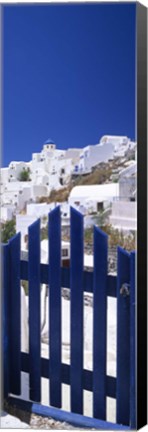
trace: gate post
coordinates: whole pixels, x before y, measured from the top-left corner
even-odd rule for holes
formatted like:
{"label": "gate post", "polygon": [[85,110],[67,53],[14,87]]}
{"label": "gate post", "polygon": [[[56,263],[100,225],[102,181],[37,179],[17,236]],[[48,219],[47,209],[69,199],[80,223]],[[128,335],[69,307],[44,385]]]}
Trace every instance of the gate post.
{"label": "gate post", "polygon": [[3,389],[2,393],[3,399],[7,399],[9,391],[9,360],[10,362],[9,350],[10,346],[9,341],[9,330],[10,322],[9,324],[10,319],[9,302],[9,289],[10,271],[9,250],[9,244],[3,244],[2,247],[2,257],[3,267],[2,282],[2,389]]}

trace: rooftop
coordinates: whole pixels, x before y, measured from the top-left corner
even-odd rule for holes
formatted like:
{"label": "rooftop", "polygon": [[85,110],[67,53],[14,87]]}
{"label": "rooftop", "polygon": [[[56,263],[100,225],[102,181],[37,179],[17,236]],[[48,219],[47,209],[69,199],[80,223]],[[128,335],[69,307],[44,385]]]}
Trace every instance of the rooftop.
{"label": "rooftop", "polygon": [[54,141],[50,138],[49,138],[43,143],[46,144],[54,144]]}
{"label": "rooftop", "polygon": [[96,200],[99,196],[99,198],[104,197],[102,198],[114,197],[119,195],[119,184],[117,183],[107,183],[109,184],[93,185],[89,185],[75,186],[70,193],[70,198],[81,197],[85,198],[90,197],[93,199],[96,198]]}

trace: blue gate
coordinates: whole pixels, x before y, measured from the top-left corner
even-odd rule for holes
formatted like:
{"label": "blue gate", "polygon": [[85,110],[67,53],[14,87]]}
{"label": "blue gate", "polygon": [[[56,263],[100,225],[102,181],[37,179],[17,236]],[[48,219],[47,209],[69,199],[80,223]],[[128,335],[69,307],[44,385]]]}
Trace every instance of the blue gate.
{"label": "blue gate", "polygon": [[[84,271],[83,264],[83,216],[71,207],[70,239],[70,268],[61,267],[61,232],[60,207],[56,207],[49,215],[48,227],[49,249],[49,264],[40,264],[40,219],[33,223],[29,228],[29,240],[28,245],[29,257],[27,262],[20,259],[20,233],[10,240],[8,244],[3,245],[3,296],[4,312],[3,316],[4,376],[4,396],[10,403],[22,408],[41,415],[50,416],[61,421],[66,421],[74,425],[90,428],[103,429],[136,429],[135,396],[135,252],[129,253],[118,246],[117,276],[108,275],[107,267],[108,239],[107,235],[95,226],[94,231],[94,267],[93,272]],[[108,376],[106,372],[107,354],[107,297],[117,297],[117,370],[116,377]],[[83,313],[84,309],[83,298],[84,292],[93,293],[93,371],[83,369]],[[62,363],[61,354],[61,287],[70,288],[70,365]],[[41,358],[40,307],[40,284],[49,284],[49,333],[50,359]],[[29,353],[21,353],[21,316],[20,293],[20,280],[27,280],[29,284]],[[30,401],[25,401],[17,398],[21,393],[21,371],[29,373]],[[83,416],[83,390],[92,391],[93,417]],[[108,422],[106,414],[106,397],[116,398],[116,423]],[[49,394],[50,406],[42,406],[41,401],[41,377],[49,378]],[[62,383],[70,386],[71,411],[67,412],[61,409],[62,405]]]}

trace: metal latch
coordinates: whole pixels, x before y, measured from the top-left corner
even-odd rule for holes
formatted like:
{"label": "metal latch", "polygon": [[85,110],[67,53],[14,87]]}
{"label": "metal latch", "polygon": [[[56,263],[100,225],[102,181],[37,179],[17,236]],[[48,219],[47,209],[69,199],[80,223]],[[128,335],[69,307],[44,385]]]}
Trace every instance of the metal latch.
{"label": "metal latch", "polygon": [[130,284],[126,283],[125,283],[123,284],[122,285],[120,290],[120,294],[124,297],[126,297],[130,295]]}

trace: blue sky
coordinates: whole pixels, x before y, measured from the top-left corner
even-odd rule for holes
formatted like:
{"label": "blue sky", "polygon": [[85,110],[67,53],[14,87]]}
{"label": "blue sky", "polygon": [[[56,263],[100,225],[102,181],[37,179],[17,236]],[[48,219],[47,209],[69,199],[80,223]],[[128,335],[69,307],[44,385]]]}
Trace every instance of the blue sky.
{"label": "blue sky", "polygon": [[113,134],[126,135],[133,139],[135,138],[135,61],[136,5],[127,3],[99,4],[35,5],[24,6],[20,5],[10,6],[4,6],[3,11],[3,146],[2,150],[3,166],[7,166],[11,160],[31,160],[31,153],[40,151],[47,138],[51,138],[56,143],[58,148],[79,147],[97,143],[103,134]]}

